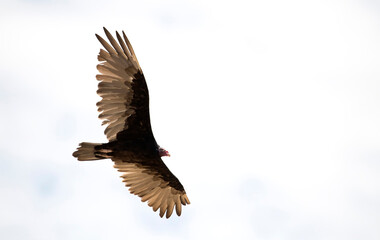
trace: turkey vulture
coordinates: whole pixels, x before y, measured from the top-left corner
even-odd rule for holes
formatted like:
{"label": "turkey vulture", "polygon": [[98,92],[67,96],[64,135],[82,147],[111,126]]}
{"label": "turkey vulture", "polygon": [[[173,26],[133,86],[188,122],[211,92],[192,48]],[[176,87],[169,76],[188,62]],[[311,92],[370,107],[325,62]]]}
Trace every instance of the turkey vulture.
{"label": "turkey vulture", "polygon": [[160,217],[163,217],[166,211],[166,218],[170,217],[175,206],[176,214],[180,217],[182,205],[190,204],[189,200],[183,187],[179,180],[174,176],[161,159],[162,156],[170,156],[168,152],[157,144],[151,129],[149,110],[149,95],[147,85],[142,71],[133,49],[124,32],[122,37],[116,32],[118,43],[106,28],[103,28],[110,44],[97,34],[95,35],[105,49],[101,49],[97,59],[101,62],[96,66],[100,74],[95,77],[100,81],[97,92],[102,99],[96,104],[100,113],[99,118],[103,120],[103,125],[107,125],[105,133],[109,141],[108,143],[96,143],[82,142],[73,154],[79,161],[88,161],[104,159],[111,159],[118,171],[123,173],[122,178],[131,193],[139,196],[143,202],[148,201],[148,205],[155,211],[160,210]]}

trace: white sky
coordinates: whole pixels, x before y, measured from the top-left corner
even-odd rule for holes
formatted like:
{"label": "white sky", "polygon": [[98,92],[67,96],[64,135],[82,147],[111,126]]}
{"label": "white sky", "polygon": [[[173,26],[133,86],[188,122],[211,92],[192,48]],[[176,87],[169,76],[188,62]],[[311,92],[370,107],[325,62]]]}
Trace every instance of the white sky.
{"label": "white sky", "polygon": [[[307,239],[380,239],[380,44],[380,4],[376,1],[228,1],[62,1],[58,0],[12,1],[0,0],[0,106],[4,115],[0,120],[0,239],[64,239],[247,239],[269,240],[276,239],[302,240]],[[110,161],[78,162],[70,155],[81,141],[106,142],[95,105],[99,98],[96,94],[96,58],[100,45],[93,34],[103,34],[103,25],[110,30],[125,30],[133,45],[148,82],[151,95],[151,115],[154,133],[158,142],[173,155],[164,161],[185,186],[192,205],[184,207],[182,216],[162,219],[124,187]]]}

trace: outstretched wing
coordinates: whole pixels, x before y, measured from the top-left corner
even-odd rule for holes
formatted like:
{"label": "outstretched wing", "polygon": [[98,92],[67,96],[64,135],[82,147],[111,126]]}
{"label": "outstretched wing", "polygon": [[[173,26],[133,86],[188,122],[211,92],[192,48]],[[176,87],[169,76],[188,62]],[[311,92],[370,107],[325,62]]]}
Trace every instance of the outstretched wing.
{"label": "outstretched wing", "polygon": [[170,171],[159,157],[157,159],[153,159],[150,161],[142,161],[139,163],[129,163],[118,160],[114,160],[114,166],[119,171],[125,173],[121,176],[123,180],[131,193],[139,196],[143,202],[148,201],[148,205],[153,208],[154,212],[160,209],[160,217],[164,216],[166,211],[166,218],[170,217],[175,206],[177,215],[181,216],[182,205],[191,204],[182,185],[179,181]]}
{"label": "outstretched wing", "polygon": [[123,38],[116,32],[118,42],[115,40],[106,28],[104,28],[105,33],[110,43],[110,44],[97,34],[96,36],[106,50],[101,49],[97,59],[102,62],[96,66],[100,73],[96,78],[100,81],[97,92],[103,99],[97,103],[99,114],[99,118],[103,120],[102,125],[107,124],[107,128],[105,129],[105,133],[109,141],[115,140],[122,131],[124,135],[128,133],[132,137],[151,134],[151,129],[149,113],[149,94],[145,79],[133,49],[124,32],[123,33]]}

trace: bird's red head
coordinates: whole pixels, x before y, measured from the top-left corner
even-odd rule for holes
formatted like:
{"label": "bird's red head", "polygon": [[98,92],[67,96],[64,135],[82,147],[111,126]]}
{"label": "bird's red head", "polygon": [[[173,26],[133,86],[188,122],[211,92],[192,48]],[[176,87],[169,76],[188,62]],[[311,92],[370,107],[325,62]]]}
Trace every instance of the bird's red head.
{"label": "bird's red head", "polygon": [[160,147],[159,148],[159,153],[160,157],[166,156],[170,157],[170,155],[168,151]]}

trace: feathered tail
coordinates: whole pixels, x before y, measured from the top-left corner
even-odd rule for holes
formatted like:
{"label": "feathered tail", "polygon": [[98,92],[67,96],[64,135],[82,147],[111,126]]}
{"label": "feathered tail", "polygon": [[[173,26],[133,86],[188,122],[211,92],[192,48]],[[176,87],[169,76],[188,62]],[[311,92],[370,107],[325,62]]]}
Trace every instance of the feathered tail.
{"label": "feathered tail", "polygon": [[104,159],[109,158],[111,157],[110,152],[111,154],[112,150],[104,148],[103,149],[103,144],[99,143],[96,143],[82,142],[77,149],[78,150],[73,153],[73,156],[77,158],[80,161],[87,161]]}

